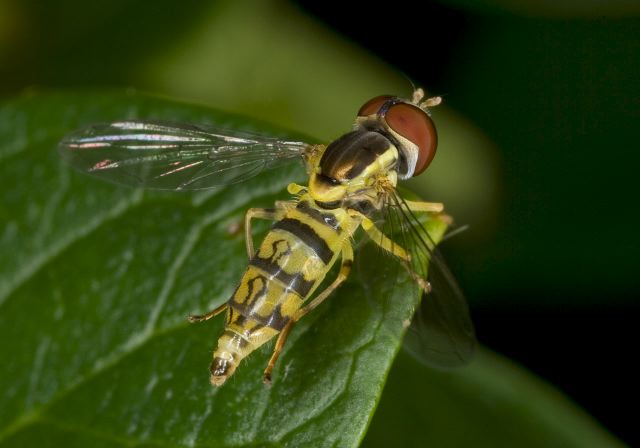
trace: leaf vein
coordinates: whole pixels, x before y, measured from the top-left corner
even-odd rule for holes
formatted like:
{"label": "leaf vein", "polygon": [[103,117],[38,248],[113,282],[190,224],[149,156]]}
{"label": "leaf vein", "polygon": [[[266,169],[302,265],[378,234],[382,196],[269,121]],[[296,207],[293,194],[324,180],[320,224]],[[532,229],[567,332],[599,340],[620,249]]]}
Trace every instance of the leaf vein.
{"label": "leaf vein", "polygon": [[118,202],[115,206],[105,213],[97,216],[87,222],[84,226],[75,228],[74,231],[60,238],[50,246],[34,256],[30,263],[24,265],[12,276],[10,280],[0,285],[0,308],[17,289],[47,264],[57,257],[66,249],[82,238],[106,223],[121,216],[125,213],[132,207],[140,203],[142,198],[142,191],[137,190],[134,194]]}
{"label": "leaf vein", "polygon": [[35,242],[34,245],[39,246],[44,245],[43,241],[45,237],[50,230],[52,225],[56,210],[70,187],[70,179],[69,170],[65,169],[59,169],[59,188],[56,188],[54,193],[50,197],[50,199],[44,207],[41,218],[40,227],[34,238]]}
{"label": "leaf vein", "polygon": [[[38,421],[46,425],[52,426],[63,431],[83,433],[100,439],[123,444],[123,445],[132,447],[137,445],[143,440],[137,440],[107,433],[90,427],[74,424],[47,416],[41,416]],[[172,447],[170,445],[158,440],[144,440],[145,444],[151,442],[156,446]]]}

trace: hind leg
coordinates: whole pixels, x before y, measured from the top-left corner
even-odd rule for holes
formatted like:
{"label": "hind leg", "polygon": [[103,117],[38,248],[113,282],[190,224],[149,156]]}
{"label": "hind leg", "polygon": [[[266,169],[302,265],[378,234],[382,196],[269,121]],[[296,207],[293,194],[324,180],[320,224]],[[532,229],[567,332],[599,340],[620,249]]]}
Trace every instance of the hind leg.
{"label": "hind leg", "polygon": [[189,315],[187,319],[191,323],[200,322],[208,320],[224,311],[229,304],[225,302],[224,304],[205,314],[201,315]]}
{"label": "hind leg", "polygon": [[295,323],[308,313],[314,309],[319,305],[348,278],[353,262],[353,250],[350,241],[346,241],[341,253],[341,257],[342,261],[340,270],[335,280],[323,291],[304,307],[298,310],[294,317],[287,323],[280,333],[276,342],[273,353],[264,372],[263,380],[265,384],[271,384],[271,374],[283,348],[287,338]]}

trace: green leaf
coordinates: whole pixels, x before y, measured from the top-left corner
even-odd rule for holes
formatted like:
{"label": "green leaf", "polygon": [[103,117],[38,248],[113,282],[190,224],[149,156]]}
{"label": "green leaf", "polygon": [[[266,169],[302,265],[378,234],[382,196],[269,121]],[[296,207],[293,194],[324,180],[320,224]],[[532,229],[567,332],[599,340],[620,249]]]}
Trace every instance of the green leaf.
{"label": "green leaf", "polygon": [[467,368],[448,371],[436,371],[421,365],[404,353],[396,359],[379,406],[363,444],[367,448],[395,446],[432,446],[440,448],[468,446],[493,448],[516,446],[520,448],[549,447],[617,447],[623,445],[559,392],[512,362],[483,348]]}
{"label": "green leaf", "polygon": [[[0,368],[0,446],[117,446],[128,445],[197,446],[286,445],[298,446],[356,446],[364,435],[398,346],[403,326],[415,304],[408,280],[396,285],[379,275],[364,286],[353,280],[296,326],[276,367],[273,387],[262,385],[262,375],[272,344],[249,357],[225,386],[217,390],[209,384],[207,367],[224,319],[189,326],[186,315],[206,311],[229,299],[247,263],[243,234],[238,228],[248,206],[270,206],[275,200],[288,198],[284,188],[289,181],[303,180],[301,168],[272,172],[231,188],[199,193],[148,193],[110,185],[72,171],[60,161],[54,147],[66,132],[93,122],[139,117],[213,123],[274,133],[268,126],[207,109],[134,94],[85,94],[67,93],[29,96],[6,104],[0,110],[0,170],[3,189],[0,276],[0,333],[5,361]],[[445,224],[437,220],[430,223],[436,239],[443,233]]]}

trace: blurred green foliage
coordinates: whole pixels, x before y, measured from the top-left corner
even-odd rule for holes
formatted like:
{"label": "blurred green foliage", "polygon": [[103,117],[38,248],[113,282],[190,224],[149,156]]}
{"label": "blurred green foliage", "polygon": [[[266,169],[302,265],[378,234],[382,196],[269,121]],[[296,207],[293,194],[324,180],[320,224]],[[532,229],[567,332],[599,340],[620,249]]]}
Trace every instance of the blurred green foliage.
{"label": "blurred green foliage", "polygon": [[483,349],[468,368],[445,372],[430,369],[420,364],[404,352],[397,357],[384,394],[363,443],[363,447],[416,446],[434,446],[439,448],[471,446],[478,447],[570,447],[623,446],[598,427],[581,411],[568,402],[558,392],[522,370],[511,362]]}
{"label": "blurred green foliage", "polygon": [[[494,229],[498,235],[486,249],[470,257],[470,267],[481,273],[488,262],[492,265],[491,272],[475,277],[472,286],[509,300],[512,293],[534,305],[585,307],[637,304],[636,255],[640,240],[634,228],[638,218],[637,207],[632,207],[636,167],[640,161],[640,153],[635,150],[640,86],[636,73],[640,73],[640,40],[637,36],[640,20],[633,18],[613,20],[602,16],[589,20],[559,19],[555,21],[516,17],[504,17],[486,21],[481,36],[457,54],[453,63],[460,70],[449,74],[450,83],[456,86],[456,106],[463,110],[486,108],[490,113],[476,115],[476,122],[501,150],[503,195],[500,205],[500,218]],[[501,282],[494,276],[497,271],[503,276]]]}

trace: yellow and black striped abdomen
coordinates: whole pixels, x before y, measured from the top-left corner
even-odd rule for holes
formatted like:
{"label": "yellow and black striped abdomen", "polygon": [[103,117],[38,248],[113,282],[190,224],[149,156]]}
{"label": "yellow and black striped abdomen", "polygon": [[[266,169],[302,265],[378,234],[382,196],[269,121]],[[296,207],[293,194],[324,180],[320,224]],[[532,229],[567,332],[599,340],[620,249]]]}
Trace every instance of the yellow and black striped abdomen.
{"label": "yellow and black striped abdomen", "polygon": [[254,319],[264,325],[279,331],[285,326],[289,319],[323,279],[337,257],[342,245],[344,234],[335,215],[330,213],[322,213],[309,206],[307,202],[301,202],[298,207],[288,212],[283,219],[275,223],[251,261],[245,274],[229,305],[243,316]]}
{"label": "yellow and black striped abdomen", "polygon": [[348,235],[340,224],[348,217],[342,209],[326,211],[310,206],[308,202],[302,200],[295,209],[288,210],[284,218],[276,222],[251,260],[232,298],[228,303],[229,310],[224,334],[220,338],[213,363],[225,368],[218,372],[220,378],[229,376],[240,360],[281,331],[322,281],[337,258]]}

